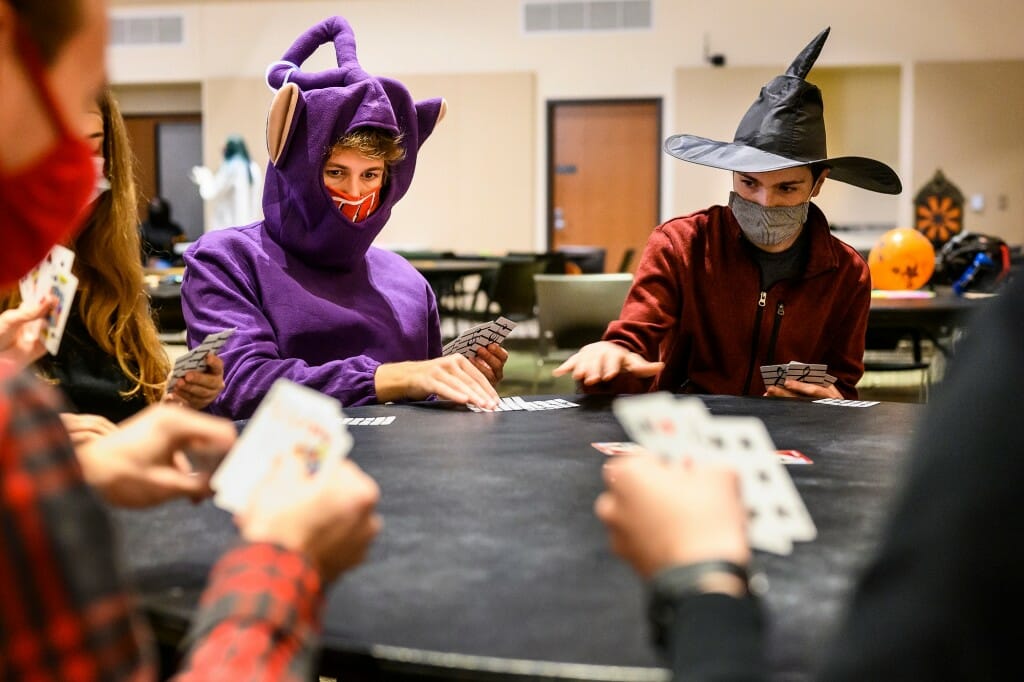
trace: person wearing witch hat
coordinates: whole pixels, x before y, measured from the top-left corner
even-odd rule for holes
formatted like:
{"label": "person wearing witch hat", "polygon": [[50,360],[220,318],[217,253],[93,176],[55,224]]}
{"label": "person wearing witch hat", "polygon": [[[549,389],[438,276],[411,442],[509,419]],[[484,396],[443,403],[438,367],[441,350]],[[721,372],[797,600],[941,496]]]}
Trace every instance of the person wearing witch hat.
{"label": "person wearing witch hat", "polygon": [[[807,45],[784,74],[769,81],[741,121],[731,143],[687,135],[671,136],[664,149],[678,159],[732,172],[734,189],[726,206],[716,206],[658,225],[649,239],[619,319],[610,324],[602,341],[586,346],[553,372],[557,376],[570,373],[589,392],[631,393],[655,390],[689,393],[855,398],[862,371],[866,326],[870,302],[870,277],[867,265],[855,250],[832,236],[825,216],[811,201],[829,178],[881,193],[896,194],[903,188],[894,170],[879,161],[855,156],[830,157],[827,153],[821,91],[806,79],[829,34],[826,28]],[[824,363],[835,384],[819,385],[788,379],[784,386],[765,387],[759,367],[790,362]]]}
{"label": "person wearing witch hat", "polygon": [[[225,366],[225,389],[208,410],[233,419],[248,418],[276,379],[286,378],[336,398],[345,406],[436,397],[493,409],[499,400],[494,386],[501,378],[507,354],[497,343],[480,350],[472,361],[458,354],[443,357],[436,299],[428,283],[402,256],[371,246],[412,181],[419,148],[445,113],[445,102],[439,98],[416,103],[401,82],[368,74],[358,63],[353,29],[343,17],[331,17],[308,29],[268,71],[268,84],[276,91],[268,118],[267,141],[270,158],[263,197],[264,220],[248,226],[207,233],[187,252],[181,299],[191,348],[212,332],[237,328],[219,352]],[[299,67],[322,43],[334,43],[338,68],[308,73]]]}

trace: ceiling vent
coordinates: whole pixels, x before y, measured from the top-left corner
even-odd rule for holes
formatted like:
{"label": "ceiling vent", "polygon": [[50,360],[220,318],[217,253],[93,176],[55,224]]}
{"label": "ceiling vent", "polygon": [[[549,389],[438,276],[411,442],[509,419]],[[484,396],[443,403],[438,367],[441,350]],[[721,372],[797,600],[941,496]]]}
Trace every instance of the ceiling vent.
{"label": "ceiling vent", "polygon": [[523,0],[523,26],[526,33],[644,30],[652,28],[652,0],[551,0],[547,1]]}
{"label": "ceiling vent", "polygon": [[184,44],[184,17],[179,14],[165,14],[161,15],[129,15],[113,16],[110,25],[110,45],[115,46],[178,46]]}

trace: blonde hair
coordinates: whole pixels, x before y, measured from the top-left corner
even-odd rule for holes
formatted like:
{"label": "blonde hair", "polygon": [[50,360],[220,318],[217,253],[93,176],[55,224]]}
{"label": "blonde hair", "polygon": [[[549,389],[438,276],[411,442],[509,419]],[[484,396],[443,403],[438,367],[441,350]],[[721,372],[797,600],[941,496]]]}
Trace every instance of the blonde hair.
{"label": "blonde hair", "polygon": [[387,167],[399,162],[404,159],[406,153],[402,143],[403,134],[394,134],[375,127],[360,127],[351,131],[334,142],[328,152],[327,157],[341,150],[352,150],[368,158],[383,161]]}
{"label": "blonde hair", "polygon": [[[141,392],[149,403],[157,402],[163,394],[170,363],[159,340],[145,288],[141,260],[141,246],[138,228],[137,197],[134,179],[134,160],[121,112],[108,88],[97,99],[104,126],[103,156],[106,160],[105,171],[111,181],[111,189],[100,196],[92,207],[92,212],[70,246],[76,255],[72,269],[78,278],[79,313],[93,341],[104,351],[115,358],[122,372],[132,382],[132,388],[121,392],[122,397],[129,398]],[[6,297],[6,307],[17,305],[19,296],[16,290]]]}

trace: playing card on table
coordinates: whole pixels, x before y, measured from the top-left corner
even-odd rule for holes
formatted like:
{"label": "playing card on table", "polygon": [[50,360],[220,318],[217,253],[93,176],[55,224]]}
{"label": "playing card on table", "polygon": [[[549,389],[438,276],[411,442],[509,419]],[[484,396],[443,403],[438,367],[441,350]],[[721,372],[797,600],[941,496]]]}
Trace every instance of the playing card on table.
{"label": "playing card on table", "polygon": [[190,371],[204,372],[207,368],[207,357],[209,353],[216,353],[236,330],[236,328],[229,328],[208,335],[197,347],[178,357],[175,361],[167,388],[168,392],[172,389],[175,381]]}
{"label": "playing card on table", "polygon": [[461,354],[469,358],[474,357],[478,349],[494,343],[501,344],[516,326],[516,323],[504,317],[500,317],[495,320],[476,325],[466,330],[443,347],[441,355]]}
{"label": "playing card on table", "polygon": [[237,442],[211,478],[211,487],[216,491],[214,503],[224,509],[236,513],[245,507],[254,489],[263,479],[279,457],[300,457],[309,474],[314,475],[326,461],[345,458],[352,447],[352,438],[344,424],[339,402],[317,391],[280,378],[273,385],[244,429]]}

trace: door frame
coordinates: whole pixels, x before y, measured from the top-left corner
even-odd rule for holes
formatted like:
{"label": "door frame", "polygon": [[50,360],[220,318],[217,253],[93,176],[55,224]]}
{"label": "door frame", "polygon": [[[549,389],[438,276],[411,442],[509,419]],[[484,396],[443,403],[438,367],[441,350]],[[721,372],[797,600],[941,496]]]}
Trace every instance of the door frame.
{"label": "door frame", "polygon": [[[554,167],[555,153],[554,126],[556,110],[561,106],[620,105],[653,104],[656,110],[657,139],[663,140],[663,98],[659,97],[641,98],[554,99],[546,101],[546,163],[545,167],[547,196],[545,222],[546,226],[545,237],[546,241],[545,250],[550,250],[554,240],[554,190],[555,178]],[[662,188],[663,152],[656,154],[656,225],[662,223]]]}

